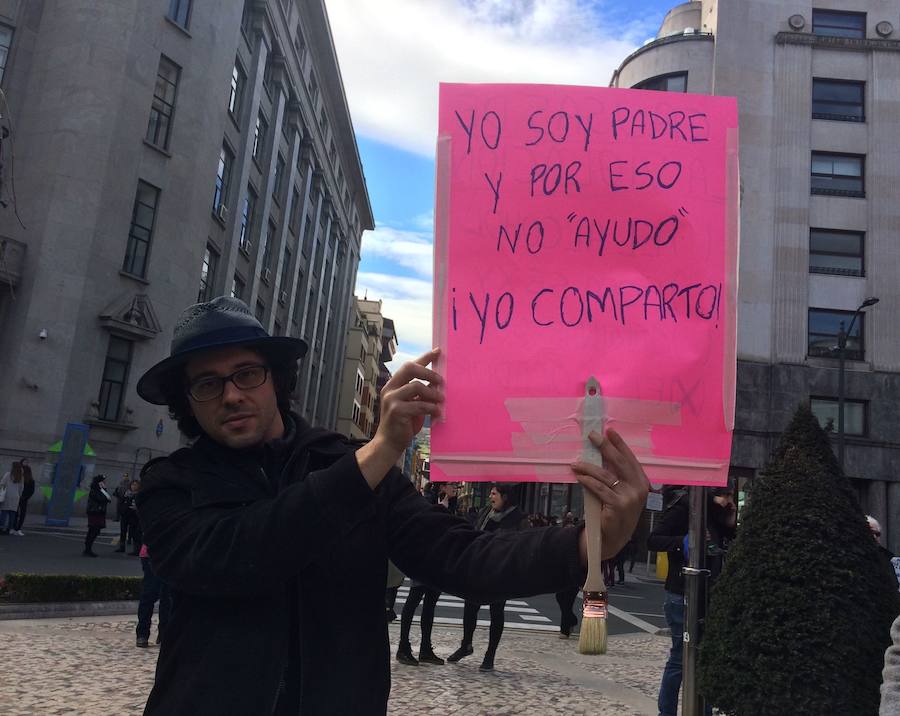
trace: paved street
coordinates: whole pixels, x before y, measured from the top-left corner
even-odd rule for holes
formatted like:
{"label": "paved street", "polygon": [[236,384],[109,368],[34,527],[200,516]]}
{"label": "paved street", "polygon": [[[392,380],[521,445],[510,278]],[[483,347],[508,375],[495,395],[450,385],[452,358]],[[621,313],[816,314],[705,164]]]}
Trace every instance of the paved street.
{"label": "paved street", "polygon": [[[455,714],[499,716],[521,714],[540,716],[559,714],[602,716],[655,714],[655,696],[668,645],[668,639],[643,633],[611,637],[607,656],[584,657],[577,653],[577,640],[560,640],[555,634],[518,630],[505,632],[497,656],[495,673],[483,674],[478,671],[487,630],[478,629],[475,654],[455,665],[407,667],[392,660],[393,685],[390,714]],[[130,617],[89,618],[0,622],[0,640],[7,655],[14,655],[15,662],[6,673],[0,693],[0,713],[9,716],[45,716],[109,714],[126,715],[140,713],[153,679],[157,648],[137,649],[134,645],[134,619]],[[460,629],[438,625],[434,632],[435,652],[446,657],[458,644]],[[397,647],[398,625],[390,625],[391,647]]]}

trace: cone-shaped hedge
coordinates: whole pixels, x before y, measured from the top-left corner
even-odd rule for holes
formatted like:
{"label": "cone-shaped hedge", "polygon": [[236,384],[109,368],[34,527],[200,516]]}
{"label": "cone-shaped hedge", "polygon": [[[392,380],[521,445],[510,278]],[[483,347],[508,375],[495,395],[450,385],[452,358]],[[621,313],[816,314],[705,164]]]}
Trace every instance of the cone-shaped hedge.
{"label": "cone-shaped hedge", "polygon": [[848,480],[841,474],[826,435],[806,404],[800,406],[763,474],[755,481],[750,501],[720,577],[712,591],[710,609],[702,639],[699,672],[700,692],[723,712],[740,716],[781,716],[787,714],[877,715],[884,651],[890,643],[890,625],[900,609],[896,584],[892,585]]}

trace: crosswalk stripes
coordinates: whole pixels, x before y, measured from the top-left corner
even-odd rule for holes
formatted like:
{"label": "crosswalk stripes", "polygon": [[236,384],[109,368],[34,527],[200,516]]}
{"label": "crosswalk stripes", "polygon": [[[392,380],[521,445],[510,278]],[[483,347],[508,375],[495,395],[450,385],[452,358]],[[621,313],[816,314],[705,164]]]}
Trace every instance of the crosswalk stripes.
{"label": "crosswalk stripes", "polygon": [[[559,628],[553,624],[551,619],[543,615],[536,609],[523,600],[508,600],[505,605],[504,610],[507,616],[506,627],[524,629],[555,631]],[[463,609],[465,604],[463,599],[452,595],[442,594],[435,606],[449,610]],[[464,622],[461,618],[440,615],[435,615],[435,624],[460,625]],[[409,594],[410,588],[405,585],[398,588],[396,604],[398,612],[406,600]],[[480,626],[490,626],[490,620],[478,619],[476,623]],[[413,621],[418,623],[421,619],[416,616]],[[517,621],[514,617],[518,617],[522,621]]]}

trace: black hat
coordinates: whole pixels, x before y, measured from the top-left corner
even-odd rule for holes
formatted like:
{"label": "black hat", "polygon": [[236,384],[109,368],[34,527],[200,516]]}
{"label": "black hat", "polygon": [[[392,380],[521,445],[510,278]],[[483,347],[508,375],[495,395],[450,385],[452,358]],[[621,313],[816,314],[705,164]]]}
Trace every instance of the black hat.
{"label": "black hat", "polygon": [[204,350],[237,345],[257,348],[271,359],[296,360],[303,357],[307,351],[307,345],[302,339],[269,335],[244,302],[238,299],[229,297],[218,297],[207,303],[198,303],[185,309],[175,326],[169,356],[146,371],[137,383],[137,392],[145,401],[160,405],[166,404],[164,388],[174,380],[180,382],[182,378],[181,370],[189,359]]}

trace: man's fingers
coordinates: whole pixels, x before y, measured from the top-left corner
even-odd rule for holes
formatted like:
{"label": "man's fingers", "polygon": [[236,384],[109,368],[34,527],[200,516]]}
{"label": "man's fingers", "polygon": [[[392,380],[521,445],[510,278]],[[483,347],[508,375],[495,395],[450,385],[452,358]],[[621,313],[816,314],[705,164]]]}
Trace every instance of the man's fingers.
{"label": "man's fingers", "polygon": [[416,398],[437,403],[443,402],[444,398],[443,392],[439,389],[414,380],[383,395],[383,400],[398,401],[410,401]]}
{"label": "man's fingers", "polygon": [[431,415],[434,417],[439,417],[441,413],[442,408],[441,404],[422,400],[416,401],[407,401],[401,404],[394,406],[393,411],[398,417],[412,417],[424,415]]}
{"label": "man's fingers", "polygon": [[604,481],[586,473],[576,473],[576,477],[583,487],[598,496],[604,504],[608,505],[617,506],[621,505],[623,501],[622,495]]}
{"label": "man's fingers", "polygon": [[408,362],[403,364],[386,384],[382,390],[391,390],[415,380],[424,381],[432,385],[438,385],[442,384],[443,380],[442,376],[438,373],[425,367],[417,362]]}

